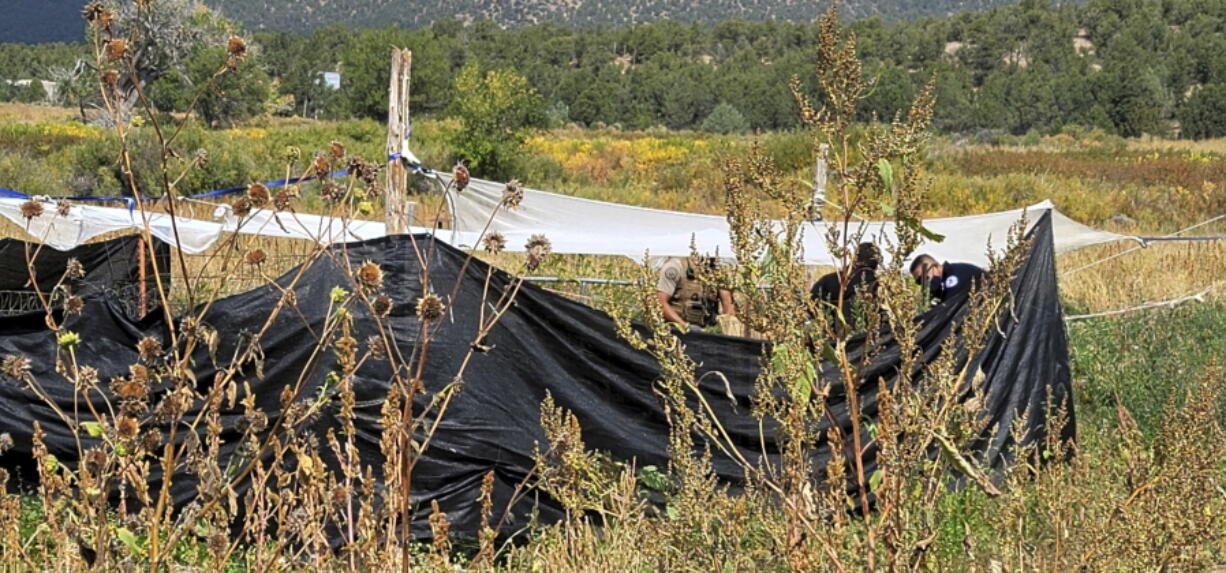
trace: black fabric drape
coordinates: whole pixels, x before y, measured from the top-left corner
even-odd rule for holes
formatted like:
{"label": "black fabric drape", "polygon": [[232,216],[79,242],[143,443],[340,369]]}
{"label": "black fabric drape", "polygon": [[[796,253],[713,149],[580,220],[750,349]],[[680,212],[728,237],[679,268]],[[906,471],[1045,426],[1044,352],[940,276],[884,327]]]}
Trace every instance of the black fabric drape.
{"label": "black fabric drape", "polygon": [[[82,245],[68,251],[59,251],[49,247],[14,239],[0,239],[0,291],[34,293],[27,262],[32,260],[37,287],[44,293],[48,293],[63,277],[69,260],[76,259],[83,265],[85,276],[68,282],[76,294],[83,296],[107,290],[121,291],[140,282],[142,244],[139,236],[128,235],[104,241]],[[164,284],[169,287],[170,246],[162,241],[155,240],[156,268],[162,272]],[[155,293],[154,265],[146,249],[144,255],[144,275],[148,292]]]}
{"label": "black fabric drape", "polygon": [[[494,524],[517,486],[531,472],[535,443],[548,448],[540,423],[540,404],[547,394],[579,418],[586,446],[641,465],[667,463],[668,420],[652,387],[660,372],[655,360],[618,339],[613,322],[606,314],[526,283],[513,306],[483,343],[491,349],[473,357],[430,445],[413,473],[412,494],[420,508],[414,520],[414,535],[428,536],[428,503],[437,501],[457,532],[474,534],[480,525],[478,493],[484,474],[494,471]],[[1050,217],[1045,216],[1034,226],[1032,250],[1014,278],[1015,305],[976,356],[959,356],[981,370],[986,411],[993,424],[978,445],[977,454],[997,468],[1005,467],[1014,423],[1025,414],[1025,439],[1040,440],[1047,434],[1045,407],[1049,403],[1067,408],[1070,424],[1061,430],[1072,438],[1072,404],[1067,345],[1057,292]],[[390,318],[400,350],[408,356],[419,342],[414,304],[423,291],[417,253],[429,238],[398,236],[334,247],[335,260],[325,257],[307,269],[293,289],[298,309],[282,311],[260,341],[264,356],[262,380],[248,368],[242,379],[250,384],[260,408],[276,419],[281,391],[307,369],[304,399],[314,399],[335,359],[308,367],[315,341],[310,332],[321,332],[329,312],[328,293],[335,286],[352,287],[339,264],[379,263],[384,273],[384,291],[396,302]],[[719,371],[723,376],[702,376],[699,383],[711,407],[745,457],[755,463],[772,463],[778,454],[769,420],[762,440],[750,407],[763,350],[761,341],[694,332],[683,337],[688,352],[699,365],[699,375]],[[433,332],[419,412],[434,394],[450,384],[476,335],[487,265],[439,243],[428,273],[433,290],[446,296],[463,268],[464,278],[448,313]],[[109,299],[98,295],[87,300],[87,311],[67,325],[82,336],[77,359],[98,368],[103,380],[125,374],[138,359],[134,345],[144,335],[162,336],[167,328],[159,312],[133,322]],[[5,379],[0,385],[0,430],[12,434],[16,447],[0,458],[0,464],[20,469],[30,455],[32,423],[41,423],[49,449],[63,462],[73,463],[77,449],[68,427],[19,382]],[[0,329],[0,357],[18,353],[34,360],[34,374],[55,402],[71,411],[74,388],[54,371],[56,341],[37,316],[6,319]],[[223,333],[217,357],[233,357],[242,333],[257,333],[282,295],[277,288],[265,286],[215,302],[204,322]],[[368,362],[356,373],[357,434],[364,464],[381,464],[379,418],[391,376],[386,362]],[[924,315],[919,340],[924,362],[934,361],[969,309],[964,295],[943,302]],[[545,521],[559,518],[561,509],[553,500],[533,495],[521,501],[506,519],[507,528],[521,527],[534,507]],[[894,380],[899,361],[899,346],[887,335],[866,374],[868,380]],[[224,460],[237,450],[239,410],[223,411]],[[195,378],[204,394],[218,370],[203,347],[195,354]],[[715,449],[714,468],[720,478],[734,487],[744,480],[740,466]],[[197,494],[191,476],[176,476],[173,491],[177,504],[186,504]],[[309,428],[320,434],[337,425],[337,404],[331,403]],[[836,386],[829,399],[837,423],[847,426],[847,409],[841,387]],[[374,331],[363,309],[355,309],[356,340],[363,340]],[[861,401],[869,415],[876,413],[876,386],[865,384]],[[513,278],[495,270],[492,293],[509,288]],[[815,468],[829,460],[829,443],[814,451]],[[822,375],[834,380],[838,375],[827,365]],[[288,286],[294,271],[277,280]]]}

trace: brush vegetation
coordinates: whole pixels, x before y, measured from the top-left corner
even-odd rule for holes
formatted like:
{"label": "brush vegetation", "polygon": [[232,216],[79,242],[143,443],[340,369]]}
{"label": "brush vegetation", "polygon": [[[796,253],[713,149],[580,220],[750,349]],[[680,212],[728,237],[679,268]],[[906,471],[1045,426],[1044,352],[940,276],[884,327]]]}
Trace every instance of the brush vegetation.
{"label": "brush vegetation", "polygon": [[[156,289],[160,312],[184,311],[165,340],[117,383],[137,387],[154,375],[178,389],[156,404],[143,393],[93,412],[76,465],[61,463],[34,442],[39,482],[0,496],[0,563],[11,569],[404,570],[796,570],[1203,570],[1226,561],[1226,374],[1219,362],[1226,344],[1226,307],[1217,301],[1069,324],[1079,423],[1076,443],[1050,441],[1018,447],[1018,463],[998,481],[974,480],[957,492],[945,486],[949,470],[980,470],[960,454],[981,425],[972,406],[954,408],[960,377],[951,359],[932,364],[922,389],[903,384],[890,391],[876,425],[851,415],[855,451],[877,440],[880,472],[866,475],[860,456],[838,457],[820,474],[812,473],[808,452],[823,437],[815,434],[826,389],[808,374],[823,358],[835,357],[847,388],[863,383],[845,348],[854,328],[821,312],[796,312],[813,275],[792,257],[795,229],[809,215],[807,181],[818,143],[832,144],[830,197],[848,208],[828,207],[827,219],[845,221],[886,199],[902,220],[1018,207],[1048,197],[1081,221],[1161,234],[1222,212],[1220,149],[1135,141],[1079,130],[992,145],[928,139],[937,88],[929,82],[893,121],[858,122],[857,108],[869,85],[850,37],[832,12],[820,22],[816,73],[790,86],[804,129],[761,136],[564,130],[525,139],[513,170],[531,185],[602,199],[729,214],[741,264],[706,278],[746,294],[747,325],[776,344],[764,361],[755,413],[779,421],[780,467],[744,467],[751,487],[735,496],[714,480],[696,436],[719,445],[719,424],[691,406],[695,366],[662,321],[649,287],[602,291],[597,302],[615,314],[627,343],[653,354],[663,368],[656,390],[669,407],[671,459],[666,468],[615,464],[585,448],[576,418],[546,399],[540,421],[550,440],[526,486],[550,495],[569,510],[565,520],[508,535],[489,522],[474,539],[451,536],[446,515],[434,508],[431,540],[416,545],[406,537],[415,446],[404,437],[432,433],[424,415],[407,407],[422,385],[411,374],[429,355],[425,330],[447,301],[428,295],[416,303],[426,340],[410,354],[391,353],[395,340],[360,346],[352,339],[352,307],[383,308],[378,271],[356,265],[330,296],[336,310],[312,343],[338,358],[339,427],[326,443],[315,443],[294,432],[309,412],[279,418],[273,431],[256,436],[270,418],[251,408],[242,439],[271,456],[231,477],[211,453],[222,433],[216,407],[202,407],[198,419],[184,419],[185,403],[216,404],[237,391],[239,361],[208,387],[186,377],[192,350],[215,336],[197,328],[210,301],[331,255],[317,245],[232,235],[204,257],[173,256],[174,290]],[[103,76],[95,88],[114,120],[107,130],[36,118],[0,126],[0,182],[31,193],[62,194],[65,188],[132,196],[146,209],[208,209],[190,202],[153,200],[248,182],[350,168],[351,175],[286,190],[270,207],[357,217],[384,192],[369,167],[383,161],[382,129],[372,122],[266,121],[217,132],[155,111],[146,95]],[[1226,249],[1207,244],[1163,245],[1076,273],[1071,270],[1121,248],[1112,244],[1062,258],[1062,289],[1069,308],[1104,311],[1137,298],[1178,294],[1222,277]],[[382,466],[364,466],[352,454],[352,391],[347,378],[366,360],[392,360],[397,373],[383,411]],[[634,262],[595,257],[545,257],[547,242],[527,258],[506,253],[481,254],[513,271],[622,277],[653,285],[649,271]],[[888,324],[906,345],[920,304],[903,272],[886,273],[859,326],[870,333]],[[207,494],[188,512],[175,513],[166,490],[142,488],[151,473],[189,462]],[[82,335],[68,330],[46,296],[47,320],[61,347],[61,375],[88,393],[106,385],[71,352]],[[133,57],[106,26],[108,10],[100,5],[90,18],[95,62],[101,70],[131,71]],[[996,289],[976,293],[964,331],[970,348],[981,339],[1009,281],[995,280]],[[418,155],[434,166],[453,160],[444,146],[456,124],[418,122]],[[198,430],[199,440],[173,441],[141,431],[149,411]],[[1019,263],[1026,246],[1018,233],[991,272],[1005,278]],[[441,215],[439,189],[421,189],[419,214],[428,224]],[[214,80],[222,78],[246,56],[234,40],[215,64]],[[255,480],[241,513],[225,496],[234,478]],[[19,357],[3,357],[6,377],[37,389]],[[922,229],[904,221],[895,255],[910,254]],[[249,210],[271,201],[254,186],[232,202]],[[766,212],[783,220],[782,234],[761,233]],[[893,181],[881,180],[875,167],[882,158],[897,164]],[[482,302],[498,311],[514,303],[515,281],[507,295]],[[875,499],[845,494],[847,483],[873,487]],[[126,482],[134,495],[117,507],[107,500]],[[829,237],[836,252],[848,253],[855,236]],[[341,472],[324,471],[321,454],[340,459]],[[386,486],[383,505],[373,505],[376,480]],[[327,530],[341,532],[340,548],[327,544]],[[496,327],[500,311],[482,320],[482,331]],[[929,459],[934,438],[949,454]],[[481,496],[487,519],[492,512],[488,485]],[[769,252],[775,264],[763,265],[753,252]],[[454,285],[432,284],[435,293],[451,292]]]}

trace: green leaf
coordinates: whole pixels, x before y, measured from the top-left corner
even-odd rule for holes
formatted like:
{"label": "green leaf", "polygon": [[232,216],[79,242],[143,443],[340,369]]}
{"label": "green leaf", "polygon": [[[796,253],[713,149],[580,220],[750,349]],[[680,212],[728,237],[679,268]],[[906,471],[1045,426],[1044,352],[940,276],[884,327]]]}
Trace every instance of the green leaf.
{"label": "green leaf", "polygon": [[829,344],[823,344],[822,349],[822,358],[824,362],[832,363],[833,364],[838,362],[833,346]]}
{"label": "green leaf", "polygon": [[84,428],[90,437],[100,437],[102,434],[102,428],[100,422],[82,422],[80,427]]}
{"label": "green leaf", "polygon": [[649,465],[641,468],[638,476],[641,483],[652,490],[663,491],[667,489],[669,485],[669,480],[667,475],[659,471],[658,467],[653,465]]}
{"label": "green leaf", "polygon": [[911,217],[899,217],[898,222],[911,229],[916,231],[929,240],[935,242],[942,242],[946,237],[923,226],[921,221]]}
{"label": "green leaf", "polygon": [[877,165],[879,174],[883,183],[885,189],[893,195],[894,193],[894,180],[893,167],[890,161],[884,158],[879,160]]}
{"label": "green leaf", "polygon": [[885,201],[881,201],[880,206],[884,214],[891,217],[896,214],[896,210],[894,206]]}
{"label": "green leaf", "polygon": [[919,224],[917,231],[923,236],[929,240],[935,242],[941,242],[945,239],[944,235],[937,233]]}
{"label": "green leaf", "polygon": [[674,519],[674,520],[678,518],[678,512],[674,506],[670,504],[666,506],[665,511],[666,514],[669,519]]}
{"label": "green leaf", "polygon": [[883,478],[883,474],[882,470],[878,469],[871,474],[869,478],[869,487],[871,491],[875,491],[879,490]]}
{"label": "green leaf", "polygon": [[143,555],[144,550],[135,534],[126,528],[122,527],[115,528],[116,537],[134,553]]}

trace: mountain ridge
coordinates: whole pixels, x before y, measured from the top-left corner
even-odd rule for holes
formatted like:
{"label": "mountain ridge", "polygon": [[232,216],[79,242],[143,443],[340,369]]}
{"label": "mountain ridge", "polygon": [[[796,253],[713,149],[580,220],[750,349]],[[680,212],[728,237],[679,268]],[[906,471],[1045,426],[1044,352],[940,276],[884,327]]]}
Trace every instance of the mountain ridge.
{"label": "mountain ridge", "polygon": [[[709,23],[732,19],[806,21],[815,19],[829,7],[829,0],[630,0],[614,2],[601,0],[202,0],[205,5],[242,24],[250,31],[283,31],[304,33],[338,24],[359,28],[397,26],[407,29],[426,27],[436,20],[455,19],[464,22],[489,20],[501,26],[531,25],[549,21],[575,26],[628,26],[668,19],[681,21]],[[0,20],[0,42],[36,43],[81,41],[83,27],[79,13],[88,0],[14,0],[6,9],[6,18]],[[846,19],[877,17],[890,20],[947,15],[964,11],[979,11],[1014,3],[1018,0],[862,0],[842,3],[840,9]]]}

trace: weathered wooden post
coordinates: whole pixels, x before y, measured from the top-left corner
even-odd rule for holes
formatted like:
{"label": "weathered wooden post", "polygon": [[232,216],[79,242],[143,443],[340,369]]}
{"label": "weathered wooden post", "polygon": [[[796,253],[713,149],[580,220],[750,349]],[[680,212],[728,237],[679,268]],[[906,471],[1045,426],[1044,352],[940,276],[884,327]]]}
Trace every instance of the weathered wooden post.
{"label": "weathered wooden post", "polygon": [[810,219],[816,221],[821,220],[821,210],[826,202],[827,172],[827,159],[829,151],[829,145],[824,143],[819,146],[816,162],[814,186],[813,196],[811,200],[810,209]]}
{"label": "weathered wooden post", "polygon": [[389,235],[405,233],[408,225],[406,207],[407,168],[399,158],[409,126],[409,106],[411,63],[411,51],[393,47],[389,91],[388,135],[387,146],[388,164],[385,197],[385,218],[386,230]]}

